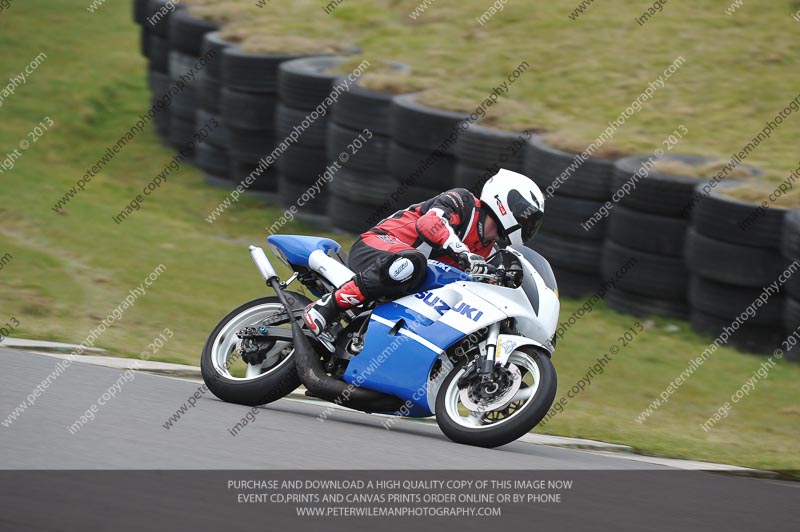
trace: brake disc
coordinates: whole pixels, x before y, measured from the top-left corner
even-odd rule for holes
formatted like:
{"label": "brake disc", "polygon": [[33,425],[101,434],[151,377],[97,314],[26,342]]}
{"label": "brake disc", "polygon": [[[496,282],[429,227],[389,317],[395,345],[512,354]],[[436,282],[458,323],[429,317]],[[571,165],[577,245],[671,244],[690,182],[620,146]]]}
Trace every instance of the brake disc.
{"label": "brake disc", "polygon": [[481,383],[471,384],[460,390],[460,399],[463,405],[471,411],[482,412],[501,410],[510,404],[521,386],[522,380],[522,376],[518,366],[509,363],[508,367],[495,368],[495,372],[504,372],[503,379],[510,382],[500,394],[492,397],[489,401],[485,401],[485,398],[480,396],[480,392],[476,388]]}

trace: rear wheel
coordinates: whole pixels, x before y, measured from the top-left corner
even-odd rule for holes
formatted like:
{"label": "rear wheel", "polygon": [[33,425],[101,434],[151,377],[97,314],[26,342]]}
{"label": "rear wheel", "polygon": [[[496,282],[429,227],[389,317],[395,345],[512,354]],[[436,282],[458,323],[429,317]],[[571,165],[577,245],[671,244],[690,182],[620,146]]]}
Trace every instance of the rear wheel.
{"label": "rear wheel", "polygon": [[[242,358],[243,341],[236,334],[245,327],[258,327],[261,323],[270,328],[292,329],[285,309],[276,296],[270,296],[248,302],[230,312],[213,330],[204,347],[201,359],[201,372],[204,381],[213,394],[223,401],[250,406],[262,405],[284,397],[301,384],[295,365],[293,344],[284,340],[261,341],[252,347],[257,348],[253,355],[247,354],[245,358],[255,363],[247,363]],[[300,294],[287,294],[296,300],[296,306],[306,305],[311,300]]]}
{"label": "rear wheel", "polygon": [[458,381],[467,372],[464,364],[449,374],[441,386],[436,398],[436,420],[443,433],[457,443],[489,448],[503,445],[514,441],[534,428],[547,413],[555,398],[557,386],[556,372],[549,357],[534,348],[527,346],[515,351],[510,355],[506,367],[496,366],[492,381],[493,386],[488,389],[480,389],[480,378],[470,379],[463,388],[458,388]]}

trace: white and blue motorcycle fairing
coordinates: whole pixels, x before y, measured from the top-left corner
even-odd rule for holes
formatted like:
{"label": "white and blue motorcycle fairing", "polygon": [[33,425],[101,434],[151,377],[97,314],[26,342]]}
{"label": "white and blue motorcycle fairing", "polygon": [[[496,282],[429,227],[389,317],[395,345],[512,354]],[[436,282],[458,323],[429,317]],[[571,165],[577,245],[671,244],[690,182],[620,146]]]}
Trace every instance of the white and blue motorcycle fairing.
{"label": "white and blue motorcycle fairing", "polygon": [[551,360],[560,306],[556,282],[548,262],[528,247],[499,249],[486,269],[474,274],[431,260],[418,292],[389,302],[372,302],[343,312],[323,335],[317,336],[303,326],[303,309],[313,301],[303,293],[288,288],[295,281],[318,298],[351,280],[355,274],[348,268],[339,244],[331,239],[308,236],[276,235],[268,237],[269,248],[293,273],[283,282],[261,247],[250,246],[250,254],[265,282],[276,294],[253,299],[228,312],[212,330],[201,354],[201,373],[209,391],[224,401],[248,406],[263,405],[285,397],[303,384],[306,396],[363,412],[412,417],[435,416],[442,433],[455,442],[483,447],[496,447],[512,442],[529,432],[545,417],[557,394],[557,374]]}
{"label": "white and blue motorcycle fairing", "polygon": [[[523,270],[524,279],[520,287],[510,288],[474,282],[471,276],[458,269],[436,261],[429,261],[427,275],[418,292],[378,306],[372,311],[362,352],[351,359],[343,377],[347,383],[393,395],[405,401],[409,417],[427,417],[435,414],[435,400],[438,387],[430,378],[432,369],[437,360],[448,362],[445,351],[473,333],[508,318],[515,318],[520,335],[499,335],[496,363],[503,363],[516,346],[534,345],[551,353],[553,349],[551,341],[557,326],[559,304],[554,281],[548,283],[530,262],[544,260],[529,248],[519,251],[507,248],[529,267]],[[330,239],[289,235],[277,235],[267,238],[272,250],[287,263],[321,270],[320,274],[330,276],[331,264],[314,264],[329,258],[329,252],[339,252],[339,244]],[[333,284],[352,278],[353,273],[349,270]]]}

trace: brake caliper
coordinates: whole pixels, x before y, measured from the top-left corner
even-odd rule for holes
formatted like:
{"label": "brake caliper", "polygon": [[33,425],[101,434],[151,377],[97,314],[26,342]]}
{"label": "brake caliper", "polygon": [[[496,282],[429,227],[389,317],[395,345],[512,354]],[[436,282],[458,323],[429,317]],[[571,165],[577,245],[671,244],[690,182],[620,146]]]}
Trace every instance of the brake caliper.
{"label": "brake caliper", "polygon": [[275,340],[268,338],[269,328],[265,325],[260,325],[257,327],[246,327],[237,332],[237,336],[240,340],[239,353],[243,361],[251,365],[259,365],[264,362],[267,353],[275,344]]}
{"label": "brake caliper", "polygon": [[512,400],[522,383],[521,374],[518,368],[513,363],[506,367],[496,366],[490,381],[484,382],[474,379],[466,386],[460,390],[460,397],[462,404],[469,409],[475,411],[497,410],[506,407]]}

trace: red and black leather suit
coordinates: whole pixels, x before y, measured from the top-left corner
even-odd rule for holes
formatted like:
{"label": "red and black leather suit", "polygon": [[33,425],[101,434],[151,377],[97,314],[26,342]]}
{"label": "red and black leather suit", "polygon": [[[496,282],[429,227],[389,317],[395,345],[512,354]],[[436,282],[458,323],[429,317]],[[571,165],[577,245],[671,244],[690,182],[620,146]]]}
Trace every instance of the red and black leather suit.
{"label": "red and black leather suit", "polygon": [[342,309],[382,297],[394,298],[413,293],[425,278],[428,258],[459,267],[457,260],[458,251],[477,254],[485,258],[494,251],[495,240],[483,241],[484,226],[489,209],[482,208],[481,201],[466,189],[456,188],[445,192],[433,198],[395,213],[361,235],[352,247],[349,257],[349,268],[357,273],[353,280],[340,287],[335,293],[335,302]]}

